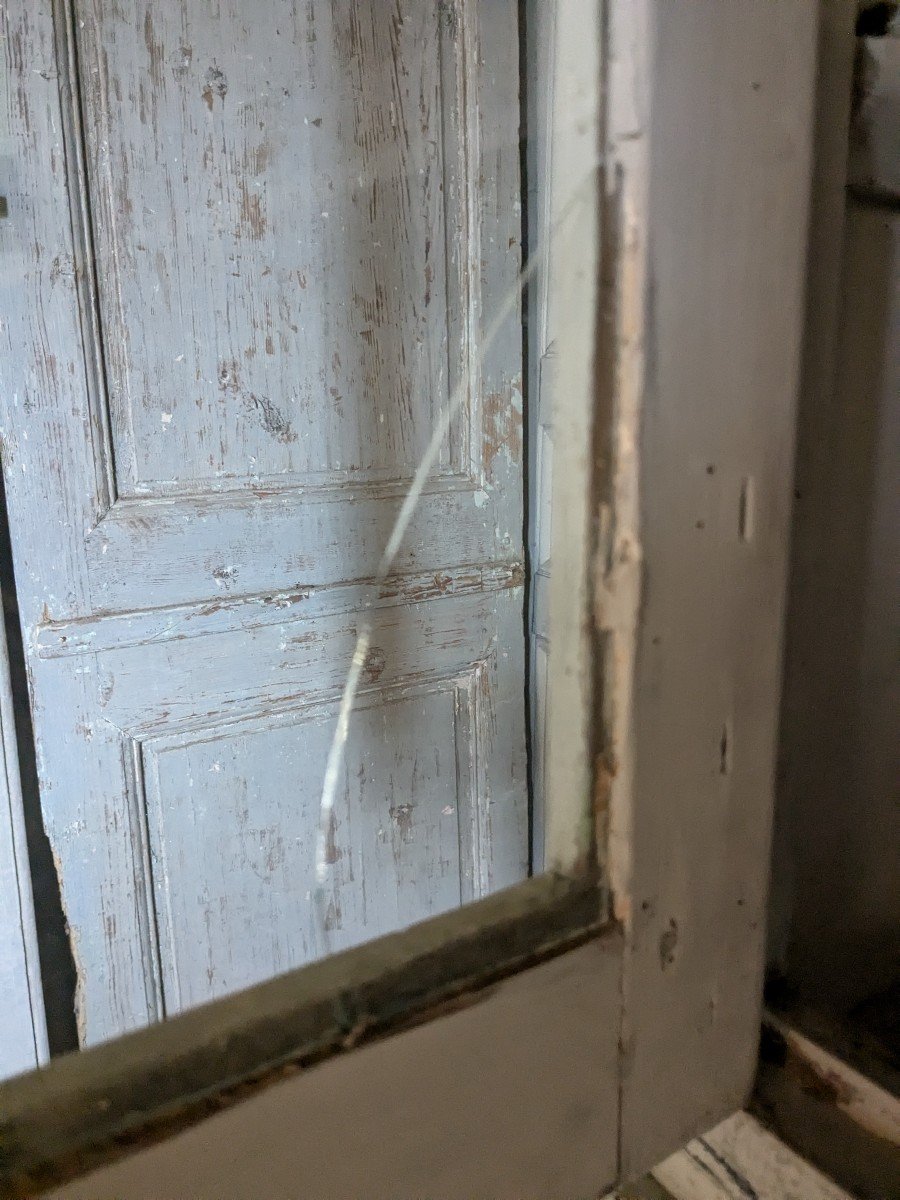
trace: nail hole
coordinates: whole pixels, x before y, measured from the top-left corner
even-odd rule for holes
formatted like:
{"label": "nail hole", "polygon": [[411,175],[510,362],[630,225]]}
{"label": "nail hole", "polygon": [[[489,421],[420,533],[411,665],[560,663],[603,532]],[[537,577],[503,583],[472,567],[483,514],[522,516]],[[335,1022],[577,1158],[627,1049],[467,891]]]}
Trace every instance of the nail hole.
{"label": "nail hole", "polygon": [[743,478],[741,484],[739,502],[738,527],[740,540],[745,543],[752,541],[754,530],[754,491],[752,478]]}
{"label": "nail hole", "polygon": [[729,723],[725,722],[722,726],[719,747],[719,773],[724,776],[730,774],[731,766],[731,741]]}

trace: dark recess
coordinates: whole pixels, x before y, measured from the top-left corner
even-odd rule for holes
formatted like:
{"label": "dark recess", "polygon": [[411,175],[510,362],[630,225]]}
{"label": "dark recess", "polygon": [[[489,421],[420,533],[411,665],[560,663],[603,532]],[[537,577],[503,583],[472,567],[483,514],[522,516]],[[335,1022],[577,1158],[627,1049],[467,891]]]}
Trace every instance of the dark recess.
{"label": "dark recess", "polygon": [[855,32],[857,37],[884,37],[889,34],[892,21],[897,12],[898,6],[897,2],[879,2],[863,8],[858,15]]}
{"label": "dark recess", "polygon": [[39,959],[50,1053],[55,1055],[78,1049],[78,1042],[74,1001],[77,976],[60,895],[59,884],[41,811],[26,665],[18,608],[4,479],[0,471],[0,583],[3,593],[3,616],[7,640],[15,719],[15,729],[22,789],[26,836],[34,899]]}

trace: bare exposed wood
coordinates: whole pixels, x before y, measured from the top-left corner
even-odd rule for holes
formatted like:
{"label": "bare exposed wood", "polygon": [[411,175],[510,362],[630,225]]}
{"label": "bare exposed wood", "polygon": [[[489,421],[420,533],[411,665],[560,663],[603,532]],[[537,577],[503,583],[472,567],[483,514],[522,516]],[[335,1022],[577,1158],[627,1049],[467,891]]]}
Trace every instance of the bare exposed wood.
{"label": "bare exposed wood", "polygon": [[856,1200],[852,1196],[767,1131],[751,1116],[741,1111],[698,1138],[654,1169],[653,1176],[662,1183],[673,1200],[787,1200]]}
{"label": "bare exposed wood", "polygon": [[773,1137],[751,1117],[740,1111],[675,1154],[638,1181],[621,1186],[604,1200],[788,1200],[857,1200],[797,1155],[784,1143]]}
{"label": "bare exposed wood", "polygon": [[29,867],[13,702],[2,601],[0,596],[0,1079],[31,1069],[47,1060],[48,1051],[33,900]]}

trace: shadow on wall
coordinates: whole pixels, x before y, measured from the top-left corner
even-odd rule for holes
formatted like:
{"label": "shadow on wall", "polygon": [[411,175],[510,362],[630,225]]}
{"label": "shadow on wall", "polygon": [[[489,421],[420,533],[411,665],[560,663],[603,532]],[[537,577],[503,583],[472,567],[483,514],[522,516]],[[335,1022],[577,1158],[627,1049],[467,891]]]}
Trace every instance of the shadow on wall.
{"label": "shadow on wall", "polygon": [[804,390],[799,417],[792,575],[790,588],[776,832],[775,883],[783,923],[782,970],[802,1001],[843,1013],[895,984],[900,954],[900,894],[896,887],[896,848],[900,840],[900,816],[896,780],[900,777],[894,716],[899,704],[896,649],[897,565],[900,560],[900,507],[895,465],[900,459],[900,216],[894,208],[851,201],[847,209],[839,331],[834,388]]}

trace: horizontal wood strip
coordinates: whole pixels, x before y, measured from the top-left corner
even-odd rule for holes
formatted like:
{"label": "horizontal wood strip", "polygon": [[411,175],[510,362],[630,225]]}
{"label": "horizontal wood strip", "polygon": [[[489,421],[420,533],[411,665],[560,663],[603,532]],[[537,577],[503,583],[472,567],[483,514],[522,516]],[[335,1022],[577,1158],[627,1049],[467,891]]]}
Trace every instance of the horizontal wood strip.
{"label": "horizontal wood strip", "polygon": [[25,1196],[195,1122],[296,1069],[306,1067],[388,1033],[439,1014],[442,1007],[478,1002],[499,979],[600,935],[605,911],[605,896],[594,880],[545,875],[404,931],[352,949],[155,1026],[52,1063],[48,1068],[0,1086],[0,1195]]}
{"label": "horizontal wood strip", "polygon": [[223,597],[198,603],[99,615],[71,621],[48,622],[36,629],[35,648],[41,659],[181,639],[237,629],[248,630],[268,625],[347,612],[417,603],[445,596],[455,596],[500,590],[522,585],[524,577],[522,563],[512,562],[459,567],[441,571],[396,576],[381,582],[366,580],[342,586],[306,587],[292,591]]}

